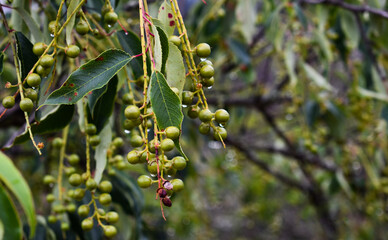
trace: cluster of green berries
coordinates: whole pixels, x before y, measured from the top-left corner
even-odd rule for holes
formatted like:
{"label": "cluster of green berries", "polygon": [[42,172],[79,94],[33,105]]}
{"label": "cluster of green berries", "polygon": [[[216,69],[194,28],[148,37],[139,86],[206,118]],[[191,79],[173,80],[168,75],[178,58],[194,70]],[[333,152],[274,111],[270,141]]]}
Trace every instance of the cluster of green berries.
{"label": "cluster of green berries", "polygon": [[97,131],[97,129],[95,125],[91,123],[90,123],[86,125],[85,129],[85,133],[89,136],[88,140],[90,145],[93,147],[95,147],[99,145],[101,141],[101,140],[100,136],[96,135]]}

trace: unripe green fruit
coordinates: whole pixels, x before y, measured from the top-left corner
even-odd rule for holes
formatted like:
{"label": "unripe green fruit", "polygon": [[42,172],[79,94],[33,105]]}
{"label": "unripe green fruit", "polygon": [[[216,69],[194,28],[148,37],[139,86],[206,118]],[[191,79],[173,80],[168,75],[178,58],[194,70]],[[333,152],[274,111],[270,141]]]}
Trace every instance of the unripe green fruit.
{"label": "unripe green fruit", "polygon": [[228,121],[230,117],[229,113],[225,110],[224,109],[220,109],[215,112],[215,120],[219,123],[223,124],[227,122]]}
{"label": "unripe green fruit", "polygon": [[79,56],[80,52],[80,48],[78,46],[74,45],[70,45],[65,48],[65,53],[68,57],[73,58],[75,58]]}
{"label": "unripe green fruit", "polygon": [[209,65],[207,65],[203,66],[200,70],[200,73],[201,77],[206,78],[210,78],[214,76],[214,70],[213,66]]}
{"label": "unripe green fruit", "polygon": [[69,176],[77,171],[75,169],[74,167],[68,167],[66,168],[65,169],[65,173],[68,177]]}
{"label": "unripe green fruit", "polygon": [[142,146],[144,142],[142,137],[139,135],[135,135],[131,136],[130,140],[130,144],[134,147],[138,147]]}
{"label": "unripe green fruit", "polygon": [[73,154],[69,156],[68,160],[71,166],[72,164],[73,166],[78,164],[80,160],[79,156],[77,154]]}
{"label": "unripe green fruit", "polygon": [[200,111],[199,114],[199,119],[203,122],[209,122],[211,121],[213,117],[213,113],[208,109],[204,109]]}
{"label": "unripe green fruit", "polygon": [[132,104],[134,99],[133,97],[134,96],[129,93],[125,93],[122,98],[124,104],[128,105]]}
{"label": "unripe green fruit", "polygon": [[215,81],[214,77],[210,77],[212,78],[206,78],[202,79],[202,82],[203,86],[208,87],[209,87],[213,86]]}
{"label": "unripe green fruit", "polygon": [[203,60],[205,61],[201,61],[198,65],[197,68],[200,69],[204,66],[206,65],[210,65],[213,66],[213,63],[209,60]]}
{"label": "unripe green fruit", "polygon": [[89,31],[89,27],[87,23],[84,21],[82,20],[78,22],[76,26],[76,32],[81,35],[84,35],[88,33]]}
{"label": "unripe green fruit", "polygon": [[74,199],[78,200],[76,201],[81,201],[85,195],[85,190],[81,188],[78,188],[74,190]]}
{"label": "unripe green fruit", "polygon": [[[55,29],[56,21],[54,20],[55,21],[51,21],[48,26],[48,29],[51,34],[54,34],[55,33]],[[58,21],[58,30],[60,29],[61,25]]]}
{"label": "unripe green fruit", "polygon": [[120,170],[124,170],[127,166],[125,162],[123,161],[118,162],[116,164],[116,168]]}
{"label": "unripe green fruit", "polygon": [[96,126],[94,124],[91,123],[87,124],[87,125],[85,129],[86,134],[91,135],[92,135],[96,134],[97,130]]}
{"label": "unripe green fruit", "polygon": [[190,106],[188,109],[187,114],[190,118],[195,119],[199,116],[199,108],[195,106]]}
{"label": "unripe green fruit", "polygon": [[80,174],[74,173],[69,177],[69,183],[73,186],[78,186],[82,184],[82,178]]}
{"label": "unripe green fruit", "polygon": [[48,217],[48,222],[52,224],[57,222],[57,217],[55,215],[51,215],[49,216]]}
{"label": "unripe green fruit", "polygon": [[19,106],[22,111],[27,112],[31,112],[33,108],[33,104],[32,100],[28,98],[24,98],[24,99],[20,101]]}
{"label": "unripe green fruit", "polygon": [[110,25],[112,25],[116,23],[118,19],[118,15],[115,12],[111,11],[109,12],[107,12],[104,16],[104,22]]}
{"label": "unripe green fruit", "polygon": [[184,184],[182,180],[180,179],[173,179],[171,182],[171,183],[173,186],[173,190],[174,192],[178,192],[182,190],[183,190],[184,186]]}
{"label": "unripe green fruit", "polygon": [[107,213],[105,217],[106,217],[106,221],[109,223],[114,223],[118,222],[119,218],[119,214],[117,212],[111,211]]}
{"label": "unripe green fruit", "polygon": [[127,119],[131,119],[132,120],[136,119],[140,117],[140,111],[138,107],[134,105],[131,105],[127,106],[124,112],[124,114]]}
{"label": "unripe green fruit", "polygon": [[83,220],[81,224],[82,229],[85,231],[90,231],[93,227],[93,219],[91,218],[87,218]]}
{"label": "unripe green fruit", "polygon": [[173,35],[169,37],[169,41],[171,42],[178,47],[179,47],[181,43],[181,39],[177,36]]}
{"label": "unripe green fruit", "polygon": [[76,211],[76,207],[75,204],[70,204],[66,206],[66,211],[70,213],[74,213]]}
{"label": "unripe green fruit", "polygon": [[156,161],[153,162],[147,165],[147,168],[150,174],[157,174],[157,165]]}
{"label": "unripe green fruit", "polygon": [[78,208],[78,212],[77,210],[79,216],[84,217],[88,216],[90,211],[90,209],[88,205],[82,205]]}
{"label": "unripe green fruit", "polygon": [[8,109],[13,107],[15,104],[15,98],[12,96],[8,96],[6,97],[2,100],[2,104],[4,108]]}
{"label": "unripe green fruit", "polygon": [[118,148],[123,146],[124,144],[124,140],[120,137],[116,137],[113,141],[113,145]]}
{"label": "unripe green fruit", "polygon": [[51,68],[54,63],[54,60],[52,56],[48,55],[43,55],[45,56],[42,56],[40,61],[40,65],[45,68]]}
{"label": "unripe green fruit", "polygon": [[98,187],[99,191],[103,192],[104,193],[108,193],[112,191],[112,185],[110,181],[105,180],[101,182],[100,183]]}
{"label": "unripe green fruit", "polygon": [[65,207],[63,205],[59,204],[58,205],[54,205],[53,207],[53,211],[58,214],[66,212],[65,211]]}
{"label": "unripe green fruit", "polygon": [[155,153],[156,151],[155,143],[155,139],[154,139],[150,141],[149,144],[149,150],[151,153]]}
{"label": "unripe green fruit", "polygon": [[50,203],[51,203],[55,201],[55,198],[54,194],[48,194],[46,197],[46,201]]}
{"label": "unripe green fruit", "polygon": [[170,126],[165,129],[166,137],[170,139],[174,140],[178,138],[179,138],[180,134],[180,132],[179,128],[178,128],[174,126]]}
{"label": "unripe green fruit", "polygon": [[197,45],[196,50],[196,54],[201,58],[206,58],[210,55],[211,51],[211,48],[209,44],[205,43],[201,43]]}
{"label": "unripe green fruit", "polygon": [[102,208],[98,208],[97,210],[99,214],[99,215],[104,216],[106,215],[105,210]]}
{"label": "unripe green fruit", "polygon": [[186,159],[180,156],[179,156],[172,158],[173,166],[174,168],[178,170],[182,170],[185,169],[185,168],[187,164]]}
{"label": "unripe green fruit", "polygon": [[25,97],[31,99],[34,103],[37,100],[38,96],[37,90],[36,92],[35,90],[31,88],[27,88],[24,92]]}
{"label": "unripe green fruit", "polygon": [[64,231],[68,231],[70,228],[69,224],[66,222],[62,222],[61,225],[61,230]]}
{"label": "unripe green fruit", "polygon": [[91,178],[89,178],[86,182],[85,184],[87,189],[89,190],[93,190],[97,188],[97,184],[95,180]]}
{"label": "unripe green fruit", "polygon": [[41,77],[45,77],[48,76],[51,71],[51,68],[46,68],[42,67],[44,66],[38,65],[36,69],[36,71]]}
{"label": "unripe green fruit", "polygon": [[[147,162],[147,152],[145,152],[141,155],[140,162],[143,163]],[[149,159],[151,159],[155,158],[155,154],[151,153],[150,152]]]}
{"label": "unripe green fruit", "polygon": [[106,193],[102,193],[99,197],[99,201],[101,205],[109,205],[111,203],[112,199],[110,194]]}
{"label": "unripe green fruit", "polygon": [[139,163],[140,159],[140,155],[141,156],[139,152],[137,150],[134,150],[130,151],[127,155],[127,161],[131,164],[135,164]]}
{"label": "unripe green fruit", "polygon": [[91,136],[89,139],[89,141],[90,145],[94,147],[99,145],[101,141],[100,137],[98,135],[93,135],[95,136]]}
{"label": "unripe green fruit", "polygon": [[56,137],[53,141],[52,143],[54,148],[61,148],[63,146],[63,142],[62,138]]}
{"label": "unripe green fruit", "polygon": [[139,186],[139,187],[143,188],[147,188],[151,186],[152,182],[152,180],[149,176],[143,175],[142,175],[138,177],[137,182]]}
{"label": "unripe green fruit", "polygon": [[74,196],[74,191],[75,190],[71,189],[67,191],[67,196],[71,198],[75,197]]}
{"label": "unripe green fruit", "polygon": [[41,42],[37,42],[39,43],[35,43],[32,50],[35,55],[40,56],[41,56],[46,49],[47,48],[46,44],[45,44]]}
{"label": "unripe green fruit", "polygon": [[119,155],[115,155],[117,156],[114,156],[113,161],[116,162],[120,162],[124,161],[124,160],[123,156]]}
{"label": "unripe green fruit", "polygon": [[41,77],[37,74],[36,73],[32,73],[28,75],[26,80],[28,85],[32,87],[36,87],[40,85],[41,81]]}
{"label": "unripe green fruit", "polygon": [[43,179],[43,183],[46,185],[52,184],[56,182],[56,180],[53,176],[49,175],[45,175]]}
{"label": "unripe green fruit", "polygon": [[162,150],[167,152],[172,150],[172,148],[173,150],[175,145],[173,141],[174,140],[172,140],[168,138],[167,138],[161,141],[161,148]]}
{"label": "unripe green fruit", "polygon": [[164,170],[167,175],[171,176],[175,176],[175,175],[177,171],[177,169],[173,167],[172,168],[172,164],[169,164],[168,167],[167,166]]}
{"label": "unripe green fruit", "polygon": [[216,129],[213,134],[214,139],[218,140],[219,141],[220,141],[222,137],[222,141],[223,140],[227,138],[227,132],[225,128],[220,127],[216,127]]}
{"label": "unripe green fruit", "polygon": [[104,230],[104,235],[109,238],[113,237],[117,234],[117,230],[114,226],[108,225],[104,227],[103,232]]}
{"label": "unripe green fruit", "polygon": [[192,92],[188,91],[183,91],[182,94],[182,104],[187,105],[191,105],[193,101],[194,94]]}
{"label": "unripe green fruit", "polygon": [[204,123],[204,122],[200,124],[199,128],[199,132],[204,135],[207,135],[210,131],[210,124],[208,123]]}

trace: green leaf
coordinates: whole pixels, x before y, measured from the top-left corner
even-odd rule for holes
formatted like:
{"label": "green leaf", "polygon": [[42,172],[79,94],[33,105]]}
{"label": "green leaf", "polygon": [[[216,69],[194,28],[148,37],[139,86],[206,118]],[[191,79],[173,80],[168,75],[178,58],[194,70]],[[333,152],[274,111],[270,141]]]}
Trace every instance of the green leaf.
{"label": "green leaf", "polygon": [[167,34],[167,36],[169,36],[173,35],[175,28],[175,21],[170,3],[166,1],[164,1],[159,9],[158,16],[158,20],[162,23],[163,27]]}
{"label": "green leaf", "polygon": [[366,88],[358,87],[357,90],[360,95],[365,97],[369,97],[374,99],[386,102],[388,102],[388,96],[386,94],[380,93],[365,89]]}
{"label": "green leaf", "polygon": [[351,47],[353,48],[357,47],[360,39],[360,35],[359,30],[355,16],[351,13],[347,11],[341,11],[341,19],[340,17],[341,22],[341,26],[349,42]]}
{"label": "green leaf", "polygon": [[97,129],[97,133],[99,133],[104,127],[109,118],[112,113],[114,107],[115,97],[116,97],[118,80],[117,76],[114,76],[110,82],[108,83],[106,92],[101,96],[95,105],[94,109],[90,110],[92,114],[92,118],[91,122],[95,125]]}
{"label": "green leaf", "polygon": [[320,31],[314,31],[314,36],[324,55],[328,62],[331,62],[333,59],[333,55],[331,50],[330,43],[324,33]]}
{"label": "green leaf", "polygon": [[96,148],[94,157],[96,162],[96,166],[94,180],[98,183],[99,183],[101,179],[107,163],[107,152],[109,148],[111,142],[112,136],[112,131],[111,124],[106,124],[105,126],[99,134],[101,141],[99,145]]}
{"label": "green leaf", "polygon": [[303,63],[303,67],[306,73],[308,78],[317,84],[317,86],[330,91],[333,89],[331,85],[327,82],[325,78],[307,63]]}
{"label": "green leaf", "polygon": [[298,3],[294,3],[293,5],[295,10],[297,14],[297,16],[299,20],[302,24],[305,30],[307,30],[308,24],[307,18],[306,18],[305,14],[304,14],[302,9]]}
{"label": "green leaf", "polygon": [[38,60],[38,57],[34,54],[32,50],[33,46],[31,42],[20,32],[15,32],[17,47],[17,54],[21,64],[22,75],[22,79],[25,79],[28,74],[32,68]]}
{"label": "green leaf", "polygon": [[3,71],[3,67],[4,53],[3,52],[0,52],[0,73],[1,75]]}
{"label": "green leaf", "polygon": [[150,96],[152,107],[156,117],[158,125],[161,129],[165,129],[170,126],[175,126],[181,129],[181,124],[183,120],[183,115],[181,109],[181,103],[179,98],[171,89],[168,85],[163,75],[159,72],[154,72],[151,77],[151,85]]}
{"label": "green leaf", "polygon": [[0,152],[0,179],[9,190],[11,191],[22,207],[26,216],[31,229],[31,235],[33,236],[35,232],[36,220],[34,204],[31,192],[29,187],[27,183],[19,171],[15,166],[11,160],[4,153]]}
{"label": "green leaf", "polygon": [[307,124],[310,128],[314,128],[313,127],[318,119],[319,119],[320,113],[320,106],[318,102],[316,101],[308,101],[305,106],[305,115]]}
{"label": "green leaf", "polygon": [[[168,47],[169,42],[167,37],[163,30],[159,27],[154,24],[153,26],[152,24],[152,28],[154,35],[155,42],[154,53],[155,65],[156,63],[155,69],[163,73],[165,72],[165,67],[168,56],[169,46]],[[155,19],[152,21],[156,22],[159,20]]]}
{"label": "green leaf", "polygon": [[[40,122],[36,122],[31,125],[31,130],[33,135],[40,134],[45,134],[59,131],[69,124],[71,122],[74,112],[74,105],[64,105],[58,107],[54,109],[44,117],[42,118]],[[29,135],[26,128],[23,133],[16,137],[13,144],[19,144],[29,140]],[[7,146],[8,148],[12,146]]]}
{"label": "green leaf", "polygon": [[7,236],[6,240],[7,239],[22,239],[22,227],[20,221],[20,217],[13,204],[12,199],[2,186],[0,184],[0,205],[2,210],[0,212],[0,222],[5,223],[6,223],[6,228],[3,229],[3,234],[0,233],[0,239],[3,239],[3,236]]}
{"label": "green leaf", "polygon": [[254,35],[256,26],[255,27],[257,13],[256,12],[256,7],[253,6],[255,5],[252,0],[246,0],[242,1],[238,1],[236,8],[236,17],[238,21],[239,25],[239,28],[247,43],[251,44]]}
{"label": "green leaf", "polygon": [[33,39],[35,42],[39,42],[43,41],[44,38],[39,26],[31,16],[26,10],[20,7],[16,7],[18,8],[14,8],[19,14],[27,26],[28,27],[28,31],[31,32]]}
{"label": "green leaf", "polygon": [[287,71],[290,78],[290,85],[293,87],[295,87],[297,83],[297,77],[295,71],[295,65],[296,63],[295,54],[292,48],[293,48],[293,41],[289,41],[286,46],[286,48],[284,52],[284,58]]}
{"label": "green leaf", "polygon": [[111,49],[104,52],[94,59],[89,61],[71,74],[70,76],[61,87],[53,92],[44,103],[43,105],[72,104],[74,104],[95,89],[99,89],[106,85],[115,74],[129,62],[132,60],[132,57],[123,51]]}
{"label": "green leaf", "polygon": [[179,91],[179,95],[180,97],[185,84],[186,76],[186,70],[184,65],[183,58],[181,52],[178,47],[173,44],[174,43],[169,43],[169,52],[167,61],[166,65],[166,69],[167,83],[168,83],[170,87],[176,87]]}
{"label": "green leaf", "polygon": [[75,14],[69,19],[70,16],[74,11],[80,2],[80,0],[71,0],[67,10],[67,19],[69,22],[66,27],[66,41],[69,46],[72,42],[71,33],[74,27],[75,22],[77,13]]}
{"label": "green leaf", "polygon": [[[121,31],[117,33],[117,35],[120,43],[123,49],[129,54],[133,56],[134,56],[138,55],[142,53],[142,49],[140,40],[138,36],[134,33],[131,31],[127,31],[127,33],[123,32],[125,31]],[[135,80],[144,75],[143,67],[143,63],[142,56],[139,56],[135,58],[130,63],[134,76]],[[148,57],[147,58],[147,69],[150,69],[151,67],[150,61]]]}
{"label": "green leaf", "polygon": [[108,86],[109,85],[105,85],[105,86],[99,89],[94,90],[88,98],[88,102],[91,113],[93,114],[95,107],[98,101],[107,90]]}

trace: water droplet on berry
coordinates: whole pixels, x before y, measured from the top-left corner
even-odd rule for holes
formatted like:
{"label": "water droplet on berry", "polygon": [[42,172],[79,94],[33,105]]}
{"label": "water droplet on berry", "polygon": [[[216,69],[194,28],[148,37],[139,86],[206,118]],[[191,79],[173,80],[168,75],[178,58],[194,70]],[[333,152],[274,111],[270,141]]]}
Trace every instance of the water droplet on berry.
{"label": "water droplet on berry", "polygon": [[151,177],[156,177],[156,174],[150,174]]}
{"label": "water droplet on berry", "polygon": [[183,108],[187,108],[189,106],[185,105],[182,105]]}
{"label": "water droplet on berry", "polygon": [[50,37],[54,37],[54,34],[50,34]]}

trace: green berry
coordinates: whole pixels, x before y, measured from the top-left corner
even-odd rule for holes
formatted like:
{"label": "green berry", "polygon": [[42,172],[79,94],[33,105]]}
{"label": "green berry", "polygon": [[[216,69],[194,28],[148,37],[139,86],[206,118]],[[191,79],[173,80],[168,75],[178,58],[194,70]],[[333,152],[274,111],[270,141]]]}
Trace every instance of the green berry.
{"label": "green berry", "polygon": [[77,171],[75,169],[74,167],[68,167],[66,168],[65,169],[65,173],[68,177],[69,176]]}
{"label": "green berry", "polygon": [[200,69],[204,66],[207,65],[213,66],[213,63],[209,60],[203,60],[205,61],[201,61],[198,65],[197,68]]}
{"label": "green berry", "polygon": [[204,135],[207,135],[210,131],[210,125],[211,124],[207,123],[204,122],[200,124],[199,128],[199,132]]}
{"label": "green berry", "polygon": [[104,193],[108,193],[112,191],[112,185],[110,181],[105,180],[101,182],[100,183],[98,187],[99,190]]}
{"label": "green berry", "polygon": [[89,178],[86,182],[85,184],[87,189],[89,190],[93,190],[97,188],[97,184],[96,182],[93,178]]}
{"label": "green berry", "polygon": [[43,183],[46,185],[52,184],[56,182],[56,180],[53,176],[49,175],[45,175],[43,179]]}
{"label": "green berry", "polygon": [[79,216],[84,217],[88,216],[90,211],[90,209],[88,205],[83,205],[79,206],[79,207],[77,211]]}
{"label": "green berry", "polygon": [[73,166],[78,164],[80,160],[79,156],[76,154],[71,154],[68,159],[68,160],[71,166],[72,164]]}
{"label": "green berry", "polygon": [[213,134],[214,139],[218,140],[219,141],[220,141],[222,137],[222,141],[223,140],[227,138],[227,132],[225,128],[220,127],[216,127],[216,129]]}
{"label": "green berry", "polygon": [[70,45],[65,48],[65,53],[68,57],[73,58],[75,58],[79,56],[80,52],[80,48],[78,46],[74,45]]}
{"label": "green berry", "polygon": [[113,237],[117,234],[117,230],[114,226],[108,225],[104,227],[103,232],[104,230],[104,235],[109,238]]}
{"label": "green berry", "polygon": [[29,112],[32,111],[33,107],[33,103],[31,99],[27,98],[24,98],[24,99],[20,101],[19,106],[21,110],[25,112]]}
{"label": "green berry", "polygon": [[51,71],[51,68],[44,68],[43,66],[39,65],[38,65],[36,69],[36,71],[41,77],[45,77],[49,75]]}
{"label": "green berry", "polygon": [[182,94],[182,104],[187,105],[191,105],[193,101],[194,94],[192,92],[188,91],[183,91]]}
{"label": "green berry", "polygon": [[171,183],[173,186],[173,190],[174,192],[178,192],[182,190],[183,190],[184,186],[184,184],[182,180],[180,179],[173,179],[171,182]]}
{"label": "green berry", "polygon": [[151,162],[151,163],[147,165],[147,168],[150,174],[157,174],[157,165],[156,161],[155,161]]}
{"label": "green berry", "polygon": [[166,137],[173,140],[177,139],[180,135],[180,131],[179,128],[178,128],[174,126],[170,126],[165,129]]}
{"label": "green berry", "polygon": [[173,166],[174,168],[178,170],[183,170],[186,166],[187,164],[186,159],[180,156],[179,156],[172,158]]}
{"label": "green berry", "polygon": [[204,109],[200,111],[199,114],[199,119],[203,122],[209,122],[211,121],[213,117],[213,113],[208,109]]}
{"label": "green berry", "polygon": [[55,198],[54,194],[48,194],[46,197],[46,201],[50,203],[51,203],[55,201]]}
{"label": "green berry", "polygon": [[77,173],[73,173],[69,178],[69,183],[73,186],[77,186],[81,185],[83,181],[82,182],[82,178],[81,175]]}
{"label": "green berry", "polygon": [[36,90],[35,92],[35,90],[31,88],[27,88],[24,92],[24,96],[27,98],[31,99],[34,103],[38,98],[38,94]]}
{"label": "green berry", "polygon": [[210,55],[211,51],[211,48],[209,44],[205,43],[201,43],[197,45],[196,50],[196,54],[201,58],[206,58]]}
{"label": "green berry", "polygon": [[56,223],[57,221],[57,217],[55,215],[52,215],[48,216],[48,222],[52,224]]}
{"label": "green berry", "polygon": [[149,176],[145,175],[142,175],[138,177],[137,182],[139,186],[139,187],[143,188],[147,188],[151,186],[152,182],[152,180]]}
{"label": "green berry", "polygon": [[99,214],[99,215],[104,216],[106,215],[105,210],[101,208],[98,208],[97,210]]}
{"label": "green berry", "polygon": [[76,32],[81,35],[84,35],[88,33],[89,31],[89,27],[87,23],[84,21],[82,20],[78,22],[76,26]]}
{"label": "green berry", "polygon": [[124,140],[120,137],[116,137],[113,141],[113,145],[118,148],[123,146],[124,144]]}
{"label": "green berry", "polygon": [[137,150],[134,150],[130,151],[127,155],[127,161],[131,164],[135,164],[139,163],[141,155],[140,154]]}
{"label": "green berry", "polygon": [[93,218],[87,218],[83,220],[81,224],[82,229],[85,231],[90,231],[93,227]]}
{"label": "green berry", "polygon": [[212,78],[203,78],[202,81],[203,86],[208,87],[209,87],[213,86],[215,81],[214,77],[210,77]]}
{"label": "green berry", "polygon": [[61,225],[61,230],[64,231],[68,231],[70,228],[69,224],[66,222],[62,222]]}
{"label": "green berry", "polygon": [[102,193],[99,197],[99,200],[100,204],[105,205],[109,205],[111,203],[112,199],[110,194],[106,193]]}
{"label": "green berry", "polygon": [[179,47],[181,43],[181,39],[177,36],[173,35],[169,37],[169,41],[171,42],[178,47]]}
{"label": "green berry", "polygon": [[90,145],[94,147],[99,145],[101,141],[100,137],[98,135],[93,135],[95,136],[91,136],[89,139],[89,141]]}
{"label": "green berry", "polygon": [[227,122],[228,121],[230,116],[229,117],[229,113],[226,110],[222,109],[220,109],[215,112],[215,120],[219,123],[223,124]]}
{"label": "green berry", "polygon": [[43,55],[45,56],[42,56],[40,61],[40,65],[45,68],[52,68],[50,67],[54,64],[54,60],[52,56],[48,55]]}
{"label": "green berry", "polygon": [[41,77],[37,74],[36,73],[32,73],[28,75],[26,80],[28,85],[32,87],[36,87],[40,85],[41,81]]}
{"label": "green berry", "polygon": [[58,214],[63,213],[66,211],[65,207],[63,205],[59,204],[58,205],[54,205],[53,207],[53,211]]}
{"label": "green berry", "polygon": [[127,106],[124,112],[125,117],[128,119],[136,119],[140,117],[140,111],[138,107],[134,105],[131,105]]}
{"label": "green berry", "polygon": [[150,141],[149,144],[149,150],[151,153],[155,153],[156,151],[155,143],[155,139],[154,139]]}
{"label": "green berry", "polygon": [[122,98],[124,104],[128,105],[132,104],[134,99],[133,97],[134,96],[129,93],[125,93]]}
{"label": "green berry", "polygon": [[105,217],[106,217],[106,221],[109,223],[114,223],[118,222],[119,218],[119,214],[117,212],[111,211],[107,213]]}
{"label": "green berry", "polygon": [[162,150],[167,152],[172,150],[173,149],[175,145],[173,141],[174,140],[172,140],[168,138],[167,138],[161,141],[161,148]]}
{"label": "green berry", "polygon": [[190,106],[188,109],[187,114],[190,118],[195,119],[199,116],[199,108],[195,106]]}
{"label": "green berry", "polygon": [[52,143],[54,148],[61,148],[63,145],[63,139],[58,137],[54,138],[54,139]]}
{"label": "green berry", "polygon": [[76,207],[75,204],[70,204],[66,206],[66,211],[70,213],[74,213],[76,211]]}
{"label": "green berry", "polygon": [[[48,26],[48,29],[51,34],[54,34],[55,33],[55,29],[56,21],[54,20],[55,21],[51,21]],[[61,25],[58,21],[58,29],[60,29]]]}
{"label": "green berry", "polygon": [[13,107],[15,104],[15,98],[12,96],[9,96],[5,97],[2,101],[2,103],[3,107],[8,109]]}
{"label": "green berry", "polygon": [[206,78],[210,78],[214,76],[214,70],[213,66],[209,65],[207,65],[203,66],[200,70],[200,73],[201,77]]}
{"label": "green berry", "polygon": [[138,147],[142,146],[144,142],[142,137],[139,135],[135,135],[131,136],[130,140],[130,144],[134,147]]}
{"label": "green berry", "polygon": [[33,53],[38,56],[41,56],[46,49],[47,48],[46,44],[45,44],[41,42],[37,42],[39,43],[35,43],[32,50],[33,50]]}
{"label": "green berry", "polygon": [[110,25],[112,25],[116,23],[118,19],[118,15],[115,12],[111,11],[106,13],[105,12],[104,18],[104,22]]}
{"label": "green berry", "polygon": [[74,199],[79,200],[77,201],[81,201],[85,195],[85,189],[79,188],[78,188],[74,190]]}
{"label": "green berry", "polygon": [[97,130],[96,126],[94,124],[91,123],[87,124],[87,125],[85,129],[86,134],[91,135],[92,135],[96,134]]}

